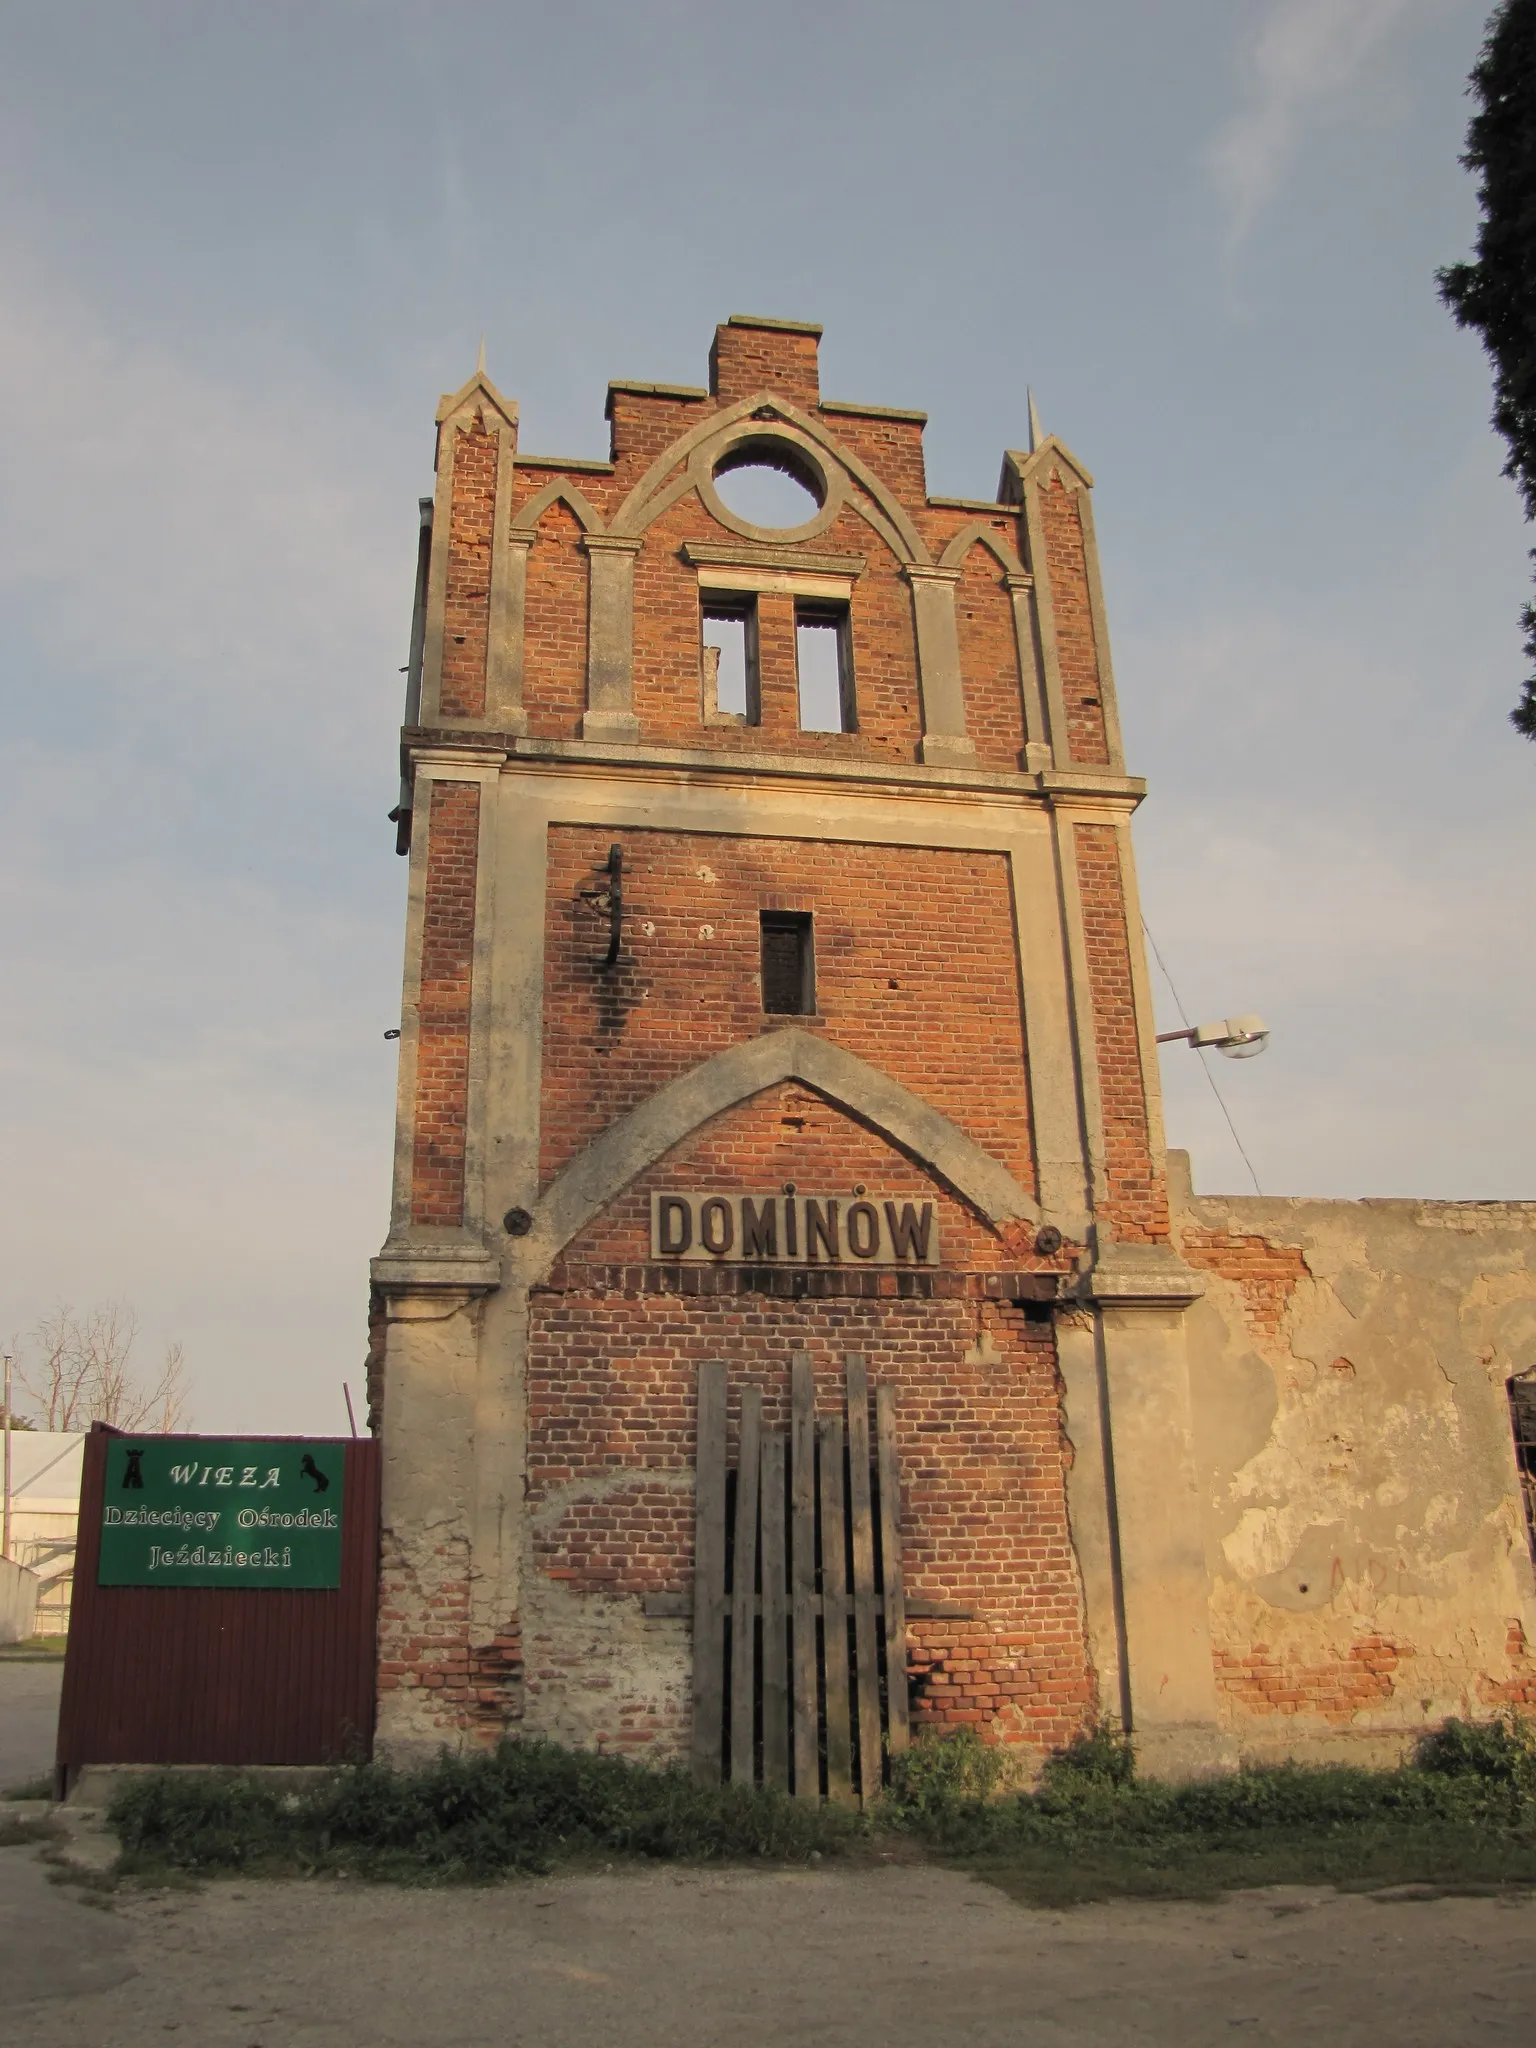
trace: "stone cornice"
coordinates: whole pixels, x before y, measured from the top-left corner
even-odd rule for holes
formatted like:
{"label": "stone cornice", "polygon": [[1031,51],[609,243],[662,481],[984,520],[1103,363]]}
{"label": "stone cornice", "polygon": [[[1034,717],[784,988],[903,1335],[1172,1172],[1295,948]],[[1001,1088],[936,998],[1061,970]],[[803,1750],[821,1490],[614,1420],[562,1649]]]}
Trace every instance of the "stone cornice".
{"label": "stone cornice", "polygon": [[681,545],[683,560],[696,567],[727,566],[810,574],[838,575],[853,578],[861,577],[867,566],[867,557],[862,555],[825,554],[803,549],[741,544],[720,544],[688,540]]}
{"label": "stone cornice", "polygon": [[589,773],[595,769],[649,775],[659,770],[734,781],[761,779],[861,786],[931,798],[985,796],[1089,802],[1130,813],[1146,794],[1146,780],[1088,768],[1047,769],[1037,772],[933,767],[876,760],[719,749],[690,749],[590,740],[544,740],[502,733],[406,727],[401,742],[412,760],[450,758],[504,759],[507,764],[554,772],[569,768]]}
{"label": "stone cornice", "polygon": [[369,1265],[372,1284],[386,1294],[413,1293],[483,1294],[499,1287],[502,1282],[501,1260],[487,1253],[482,1245],[474,1241],[424,1242],[391,1239]]}
{"label": "stone cornice", "polygon": [[1112,1309],[1184,1309],[1204,1294],[1204,1283],[1199,1274],[1187,1267],[1171,1244],[1125,1244],[1110,1242],[1100,1245],[1092,1266],[1079,1281],[1079,1298]]}

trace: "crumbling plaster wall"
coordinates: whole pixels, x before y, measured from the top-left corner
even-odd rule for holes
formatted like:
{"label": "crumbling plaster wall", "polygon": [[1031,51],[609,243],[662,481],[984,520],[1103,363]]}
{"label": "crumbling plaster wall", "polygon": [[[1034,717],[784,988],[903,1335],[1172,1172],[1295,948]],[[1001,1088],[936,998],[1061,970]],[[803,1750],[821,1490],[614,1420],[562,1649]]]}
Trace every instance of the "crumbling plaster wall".
{"label": "crumbling plaster wall", "polygon": [[1207,1284],[1187,1321],[1196,1443],[1207,1492],[1212,1635],[1223,1720],[1243,1753],[1396,1757],[1414,1733],[1450,1714],[1488,1716],[1503,1706],[1536,1706],[1536,1595],[1513,1449],[1505,1382],[1536,1357],[1536,1204],[1194,1197],[1186,1154],[1169,1154],[1176,1241]]}

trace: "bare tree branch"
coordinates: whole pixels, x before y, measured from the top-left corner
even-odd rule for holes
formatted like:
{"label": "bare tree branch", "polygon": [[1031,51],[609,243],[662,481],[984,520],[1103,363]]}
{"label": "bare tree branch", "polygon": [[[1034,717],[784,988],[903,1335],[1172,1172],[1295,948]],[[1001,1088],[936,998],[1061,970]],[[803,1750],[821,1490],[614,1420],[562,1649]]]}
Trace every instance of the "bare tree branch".
{"label": "bare tree branch", "polygon": [[138,1328],[136,1312],[127,1304],[112,1302],[78,1315],[67,1303],[40,1320],[30,1335],[16,1376],[38,1410],[39,1420],[50,1431],[79,1431],[97,1420],[129,1431],[170,1432],[184,1426],[189,1414],[184,1355],[180,1342],[168,1347],[160,1374],[148,1385],[132,1366],[131,1355]]}

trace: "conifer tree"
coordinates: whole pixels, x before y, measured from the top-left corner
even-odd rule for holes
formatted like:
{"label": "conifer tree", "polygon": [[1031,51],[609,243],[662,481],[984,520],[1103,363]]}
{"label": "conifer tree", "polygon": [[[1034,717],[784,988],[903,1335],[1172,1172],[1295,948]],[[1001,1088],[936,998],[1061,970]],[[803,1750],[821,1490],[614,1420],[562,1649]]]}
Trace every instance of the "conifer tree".
{"label": "conifer tree", "polygon": [[[1494,424],[1511,451],[1504,469],[1520,488],[1528,520],[1536,517],[1536,0],[1503,0],[1488,21],[1486,38],[1469,84],[1479,107],[1470,124],[1463,165],[1478,174],[1481,215],[1474,262],[1453,264],[1437,273],[1441,295],[1461,326],[1479,329],[1494,369]],[[1526,736],[1536,740],[1536,674],[1528,675],[1511,721]],[[1526,605],[1522,616],[1526,654],[1536,672],[1536,605]]]}

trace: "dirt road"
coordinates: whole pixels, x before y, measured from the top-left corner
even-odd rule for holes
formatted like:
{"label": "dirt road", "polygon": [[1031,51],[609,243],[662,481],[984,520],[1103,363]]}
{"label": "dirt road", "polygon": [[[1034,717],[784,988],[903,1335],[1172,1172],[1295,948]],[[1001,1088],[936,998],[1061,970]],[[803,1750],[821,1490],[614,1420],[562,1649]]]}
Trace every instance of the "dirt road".
{"label": "dirt road", "polygon": [[342,1882],[219,1882],[194,1893],[118,1893],[110,1911],[79,1904],[50,1885],[30,1850],[0,1851],[0,1923],[7,1966],[0,1974],[0,2043],[19,2048],[351,2048],[647,2048],[872,2043],[903,2048],[1198,2048],[1237,2041],[1340,2048],[1528,2041],[1536,2024],[1536,1903],[1485,1898],[1390,1902],[1301,1890],[1240,1894],[1215,1905],[1097,1906],[1064,1913],[1023,1909],[983,1884],[933,1868],[761,1871],[620,1870],[478,1891],[414,1892]]}

